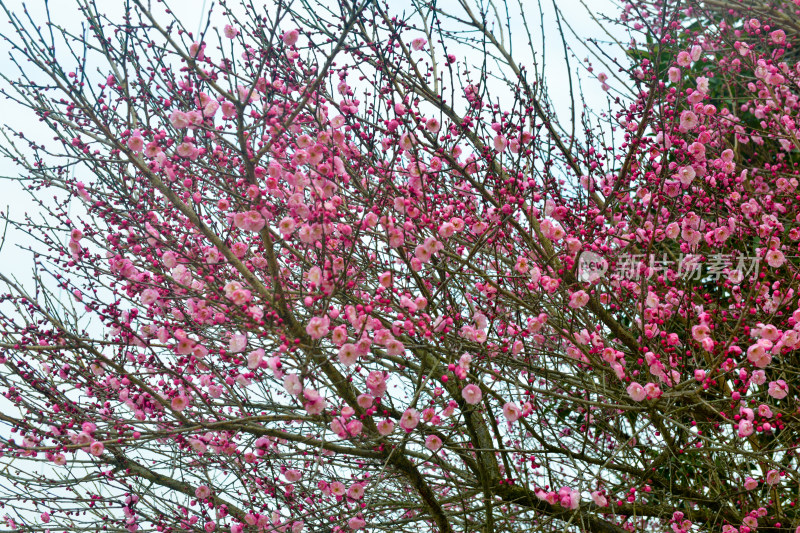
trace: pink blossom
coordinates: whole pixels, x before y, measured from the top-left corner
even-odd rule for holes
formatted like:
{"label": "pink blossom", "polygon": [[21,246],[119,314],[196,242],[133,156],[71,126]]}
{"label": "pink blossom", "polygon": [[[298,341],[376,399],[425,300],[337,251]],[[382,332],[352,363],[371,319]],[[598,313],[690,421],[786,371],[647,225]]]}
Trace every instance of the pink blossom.
{"label": "pink blossom", "polygon": [[461,395],[465,402],[471,405],[476,405],[481,401],[482,397],[482,392],[479,386],[474,384],[467,384],[462,390]]}
{"label": "pink blossom", "polygon": [[593,491],[591,494],[592,499],[596,505],[600,507],[604,507],[608,506],[608,501],[606,497],[599,491]]}
{"label": "pink blossom", "polygon": [[355,345],[351,343],[347,343],[342,346],[338,352],[338,356],[339,362],[348,367],[351,366],[357,362],[359,356],[357,351]]}
{"label": "pink blossom", "polygon": [[434,452],[438,451],[442,446],[442,442],[441,438],[436,435],[427,435],[425,442],[425,447],[430,450]]}
{"label": "pink blossom", "polygon": [[788,387],[787,383],[783,380],[777,380],[769,383],[768,394],[772,397],[779,400],[785,398],[788,394]]}
{"label": "pink blossom", "polygon": [[195,496],[199,499],[205,499],[209,497],[211,493],[211,492],[210,488],[206,485],[199,485],[195,490]]}
{"label": "pink blossom", "polygon": [[169,118],[172,126],[178,129],[183,129],[188,127],[192,124],[190,120],[186,113],[176,110],[171,114]]}
{"label": "pink blossom", "polygon": [[521,410],[515,403],[511,402],[507,402],[503,407],[503,413],[505,417],[508,421],[513,423],[520,418],[521,414]]}
{"label": "pink blossom", "polygon": [[405,351],[405,347],[402,342],[396,339],[390,339],[386,344],[386,350],[388,355],[394,355],[392,356],[402,355]]}
{"label": "pink blossom", "polygon": [[320,339],[326,336],[329,332],[330,319],[326,316],[321,317],[314,317],[311,319],[306,327],[306,331],[312,339]]}
{"label": "pink blossom", "polygon": [[104,445],[102,442],[96,441],[90,445],[90,453],[95,456],[101,456],[104,450]]}
{"label": "pink blossom", "polygon": [[361,483],[356,483],[351,485],[347,491],[347,496],[354,500],[359,500],[363,498],[365,490],[364,489],[364,485]]}
{"label": "pink blossom", "polygon": [[238,228],[247,231],[258,232],[265,226],[266,221],[259,212],[252,210],[251,211],[235,213],[233,217],[234,225]]}
{"label": "pink blossom", "polygon": [[334,496],[339,497],[343,497],[346,493],[346,487],[341,482],[335,481],[330,484],[330,491]]}
{"label": "pink blossom", "polygon": [[628,394],[634,401],[639,402],[643,401],[647,397],[647,393],[642,385],[636,382],[633,382],[628,385],[627,390]]}
{"label": "pink blossom", "polygon": [[359,530],[364,528],[367,522],[362,518],[357,516],[349,519],[348,522],[348,527],[353,530]]}
{"label": "pink blossom", "polygon": [[697,116],[694,112],[686,110],[681,113],[680,118],[680,127],[682,131],[689,131],[694,129],[699,123]]}
{"label": "pink blossom", "polygon": [[559,502],[561,506],[566,508],[573,509],[577,509],[580,504],[580,492],[574,489],[567,487],[562,487],[559,491],[558,498],[559,496]]}
{"label": "pink blossom", "polygon": [[781,476],[778,470],[773,469],[768,471],[765,477],[766,483],[770,485],[775,485],[779,483]]}
{"label": "pink blossom", "polygon": [[776,44],[784,44],[786,40],[786,33],[782,30],[774,30],[769,34],[772,41]]}
{"label": "pink blossom", "polygon": [[580,308],[585,306],[589,302],[590,296],[584,290],[580,290],[575,292],[570,295],[569,303],[569,307],[574,308]]}
{"label": "pink blossom", "polygon": [[299,32],[296,28],[288,31],[283,34],[282,39],[284,43],[290,46],[296,44],[299,38]]}
{"label": "pink blossom", "polygon": [[[393,421],[389,419],[385,419],[377,423],[377,429],[379,434],[383,436],[387,436],[393,432],[395,425]],[[402,418],[401,421],[402,424]]]}
{"label": "pink blossom", "polygon": [[747,359],[755,366],[759,368],[764,368],[768,366],[772,359],[772,355],[767,350],[763,342],[760,341],[750,346],[747,351]]}
{"label": "pink blossom", "polygon": [[171,406],[173,410],[178,411],[182,411],[186,409],[190,403],[188,398],[184,395],[180,395],[175,397],[171,400]]}
{"label": "pink blossom", "polygon": [[400,421],[400,425],[405,431],[409,432],[416,428],[419,423],[420,419],[420,414],[416,409],[412,408],[407,408],[401,416]]}
{"label": "pink blossom", "polygon": [[302,391],[302,386],[300,382],[299,376],[296,374],[287,374],[283,379],[284,387],[287,392],[293,396],[298,396]]}
{"label": "pink blossom", "polygon": [[783,253],[778,250],[772,249],[767,252],[766,257],[766,261],[771,267],[776,268],[780,267],[785,262],[785,258]]}
{"label": "pink blossom", "polygon": [[418,51],[422,49],[427,43],[427,40],[423,38],[416,38],[412,41],[411,46],[413,50]]}
{"label": "pink blossom", "polygon": [[229,344],[229,353],[238,353],[243,352],[245,348],[247,343],[247,334],[235,334],[231,336]]}
{"label": "pink blossom", "polygon": [[232,39],[236,37],[240,32],[238,29],[230,25],[225,25],[223,31],[224,34],[227,38]]}
{"label": "pink blossom", "polygon": [[677,58],[677,62],[679,66],[684,67],[688,67],[691,63],[692,59],[690,53],[685,51],[683,51],[678,54]]}
{"label": "pink blossom", "polygon": [[303,396],[305,397],[306,401],[304,406],[307,413],[311,415],[317,415],[323,412],[327,404],[325,398],[321,397],[318,392],[313,389],[307,388],[303,390]]}
{"label": "pink blossom", "polygon": [[128,148],[135,152],[141,152],[144,148],[145,143],[143,138],[139,135],[134,135],[129,138],[127,142]]}
{"label": "pink blossom", "polygon": [[247,367],[252,370],[259,367],[263,359],[265,354],[264,350],[259,348],[259,349],[254,350],[249,353],[247,359],[248,362]]}
{"label": "pink blossom", "polygon": [[752,422],[748,420],[740,420],[738,426],[738,436],[743,438],[752,435],[753,431],[754,431]]}
{"label": "pink blossom", "polygon": [[370,390],[375,397],[380,397],[386,390],[386,385],[385,378],[383,372],[379,371],[371,371],[366,380],[366,385]]}

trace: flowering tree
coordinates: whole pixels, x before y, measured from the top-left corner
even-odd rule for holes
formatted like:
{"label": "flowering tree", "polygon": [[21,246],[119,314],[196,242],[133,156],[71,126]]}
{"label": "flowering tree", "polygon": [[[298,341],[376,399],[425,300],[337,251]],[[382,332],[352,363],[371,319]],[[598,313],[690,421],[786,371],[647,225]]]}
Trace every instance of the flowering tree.
{"label": "flowering tree", "polygon": [[19,179],[39,203],[42,215],[8,222],[35,238],[35,284],[0,276],[8,286],[0,296],[1,461],[0,512],[14,531],[412,531],[660,531],[789,532],[799,525],[797,464],[800,319],[798,300],[800,66],[793,47],[800,38],[799,9],[793,2],[642,2],[626,5],[619,22],[631,31],[630,67],[597,76],[597,87],[613,92],[611,115],[585,109],[569,123],[556,120],[538,64],[519,59],[509,33],[528,29],[528,6],[487,2],[410,2],[403,13],[374,0],[323,3],[277,1],[265,10],[219,2],[218,25],[193,35],[157,3],[128,2],[123,20],[114,20],[89,0],[80,0],[84,34],[6,10],[14,32],[6,37],[19,73],[4,73],[6,96],[34,111],[56,138],[45,145],[14,129],[1,150],[25,170]]}

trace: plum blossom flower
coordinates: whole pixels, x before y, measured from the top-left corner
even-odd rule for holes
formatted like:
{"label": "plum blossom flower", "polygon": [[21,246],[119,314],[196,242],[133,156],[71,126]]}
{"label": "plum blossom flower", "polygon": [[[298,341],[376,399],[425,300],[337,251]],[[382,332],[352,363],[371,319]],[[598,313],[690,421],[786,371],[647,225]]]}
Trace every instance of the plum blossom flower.
{"label": "plum blossom flower", "polygon": [[773,469],[768,471],[765,477],[766,483],[770,485],[777,485],[780,481],[780,471]]}
{"label": "plum blossom flower", "polygon": [[634,401],[639,402],[643,401],[647,396],[645,389],[642,385],[637,382],[632,382],[626,389],[629,395]]}
{"label": "plum blossom flower", "polygon": [[232,353],[238,353],[242,352],[245,348],[247,343],[247,338],[246,334],[234,334],[231,338],[229,344],[229,351]]}
{"label": "plum blossom flower", "polygon": [[330,490],[331,494],[338,498],[343,497],[346,493],[346,487],[341,482],[335,481],[330,484]]}
{"label": "plum blossom flower", "polygon": [[340,363],[347,367],[351,366],[357,362],[359,355],[355,345],[351,343],[345,343],[340,349],[338,353],[338,359]]}
{"label": "plum blossom flower", "polygon": [[359,500],[363,498],[365,492],[363,483],[356,483],[351,485],[347,491],[347,496],[354,500]]}
{"label": "plum blossom flower", "polygon": [[600,507],[604,507],[608,506],[608,501],[606,497],[599,491],[593,491],[591,494],[592,499],[596,505]]}
{"label": "plum blossom flower", "polygon": [[379,434],[383,436],[389,435],[393,432],[395,425],[393,421],[389,419],[385,419],[377,423],[377,429]]}
{"label": "plum blossom flower", "polygon": [[425,444],[426,448],[434,452],[438,451],[442,446],[442,442],[441,438],[436,435],[429,435],[426,437]]}
{"label": "plum blossom flower", "polygon": [[223,32],[226,37],[226,38],[231,39],[235,38],[240,32],[239,30],[231,25],[230,26],[229,24],[224,26]]}
{"label": "plum blossom flower", "polygon": [[314,317],[311,319],[306,327],[306,331],[312,339],[320,339],[326,336],[329,332],[330,319],[326,316],[321,317]]}
{"label": "plum blossom flower", "polygon": [[364,528],[367,522],[362,518],[358,516],[354,516],[348,520],[348,527],[351,529],[356,531]]}
{"label": "plum blossom flower", "polygon": [[379,371],[372,371],[367,377],[366,381],[366,385],[373,395],[379,397],[386,391],[386,385],[385,378],[383,372]]}
{"label": "plum blossom flower", "polygon": [[772,355],[767,350],[767,346],[771,347],[771,342],[761,338],[759,341],[749,347],[747,351],[747,359],[755,366],[759,368],[764,368],[768,366],[772,359]]}
{"label": "plum blossom flower", "polygon": [[772,41],[776,44],[784,44],[786,40],[786,33],[782,30],[774,30],[769,34]]}
{"label": "plum blossom flower", "polygon": [[699,122],[697,116],[693,111],[686,110],[681,113],[680,118],[680,129],[683,131],[689,131],[693,129],[698,126]]}
{"label": "plum blossom flower", "polygon": [[250,352],[247,358],[248,363],[247,365],[248,369],[252,370],[259,367],[264,357],[265,353],[263,349],[259,348]]}
{"label": "plum blossom flower", "polygon": [[195,490],[195,496],[199,499],[205,499],[209,497],[211,493],[211,492],[210,488],[206,485],[199,485]]}
{"label": "plum blossom flower", "polygon": [[258,232],[265,226],[266,221],[262,215],[257,211],[251,210],[252,211],[234,213],[233,217],[234,225],[238,228],[247,231]]}
{"label": "plum blossom flower", "polygon": [[562,487],[559,491],[559,504],[563,507],[571,509],[577,509],[580,504],[580,492],[574,489],[567,487]]}
{"label": "plum blossom flower", "polygon": [[146,306],[150,306],[158,300],[159,294],[157,290],[152,288],[148,288],[143,291],[140,297],[142,304]]}
{"label": "plum blossom flower", "polygon": [[184,395],[180,395],[175,397],[171,401],[171,408],[176,411],[182,411],[186,409],[190,403],[188,398]]}
{"label": "plum blossom flower", "polygon": [[141,152],[144,148],[145,144],[144,140],[141,135],[138,131],[128,139],[127,144],[128,148],[135,152]]}
{"label": "plum blossom flower", "polygon": [[505,417],[508,421],[513,423],[520,418],[521,414],[521,409],[513,402],[507,402],[503,407],[503,413]]}
{"label": "plum blossom flower", "polygon": [[767,252],[766,257],[766,261],[771,267],[775,268],[779,268],[785,261],[785,257],[783,253],[778,250],[772,249]]}
{"label": "plum blossom flower", "polygon": [[303,395],[307,401],[304,406],[307,413],[311,415],[316,415],[323,412],[327,404],[325,398],[321,397],[318,392],[313,389],[307,388],[303,390]]}
{"label": "plum blossom flower", "polygon": [[579,308],[583,307],[588,303],[590,298],[589,294],[582,290],[580,290],[571,294],[569,302],[569,307],[574,308]]}
{"label": "plum blossom flower", "polygon": [[91,454],[95,456],[101,456],[104,450],[104,445],[102,442],[96,441],[90,445],[89,450]]}
{"label": "plum blossom flower", "polygon": [[783,380],[777,380],[769,383],[768,394],[772,397],[779,400],[785,398],[788,393],[788,387],[787,383]]}
{"label": "plum blossom flower", "polygon": [[290,46],[296,44],[299,38],[299,32],[296,28],[288,31],[283,34],[282,39],[284,43]]}
{"label": "plum blossom flower", "polygon": [[188,127],[192,124],[191,120],[188,115],[184,112],[177,110],[170,114],[169,118],[171,125],[177,129],[183,129]]}
{"label": "plum blossom flower", "polygon": [[467,384],[462,390],[462,397],[467,404],[473,405],[477,404],[481,401],[482,397],[482,392],[479,386],[474,384]]}
{"label": "plum blossom flower", "polygon": [[420,420],[420,414],[416,409],[410,408],[405,410],[400,419],[400,425],[405,431],[410,432],[418,425]]}
{"label": "plum blossom flower", "polygon": [[284,376],[283,380],[284,388],[287,392],[293,396],[298,396],[302,391],[302,386],[300,382],[299,375],[292,373]]}
{"label": "plum blossom flower", "polygon": [[683,51],[678,54],[677,58],[677,62],[679,66],[684,67],[688,67],[691,63],[692,59],[690,53],[685,51]]}
{"label": "plum blossom flower", "polygon": [[360,394],[357,398],[357,402],[359,406],[363,409],[367,409],[371,407],[374,401],[374,396],[367,394]]}
{"label": "plum blossom flower", "polygon": [[411,46],[413,50],[418,51],[422,49],[427,43],[427,40],[423,38],[417,38],[412,41]]}
{"label": "plum blossom flower", "polygon": [[738,426],[738,436],[744,438],[752,435],[754,430],[752,421],[746,420],[740,420]]}

